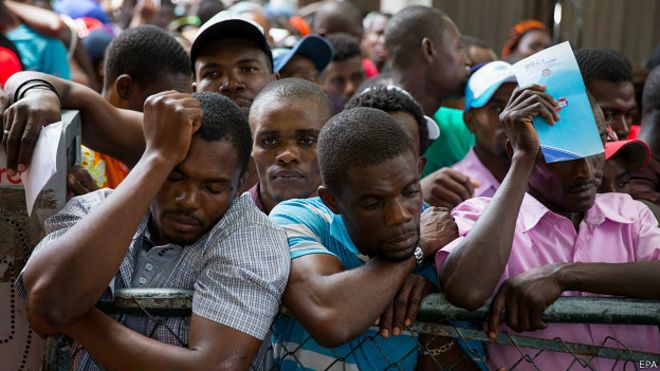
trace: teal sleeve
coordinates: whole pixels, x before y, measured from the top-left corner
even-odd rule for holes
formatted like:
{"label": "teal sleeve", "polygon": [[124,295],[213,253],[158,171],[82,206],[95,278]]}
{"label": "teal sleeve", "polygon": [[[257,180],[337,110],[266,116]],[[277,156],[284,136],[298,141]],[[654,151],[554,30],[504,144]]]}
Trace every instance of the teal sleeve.
{"label": "teal sleeve", "polygon": [[326,254],[338,257],[325,246],[321,238],[328,233],[330,215],[316,203],[306,200],[299,200],[295,199],[282,202],[275,207],[268,217],[286,232],[291,259],[313,254]]}
{"label": "teal sleeve", "polygon": [[49,38],[47,41],[46,46],[41,56],[42,60],[43,71],[42,72],[54,75],[64,79],[71,80],[71,74],[67,51],[63,43],[59,40]]}
{"label": "teal sleeve", "polygon": [[434,141],[425,153],[427,161],[422,174],[422,178],[441,168],[450,166],[463,159],[475,143],[475,138],[473,133],[468,129],[463,120],[463,111],[445,107],[441,107],[434,116],[434,120],[440,129],[440,137]]}

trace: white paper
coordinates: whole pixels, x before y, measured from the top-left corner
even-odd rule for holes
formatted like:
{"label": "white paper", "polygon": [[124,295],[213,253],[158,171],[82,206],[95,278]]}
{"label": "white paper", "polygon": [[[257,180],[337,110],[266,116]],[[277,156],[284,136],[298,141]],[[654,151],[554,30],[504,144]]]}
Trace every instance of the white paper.
{"label": "white paper", "polygon": [[58,170],[58,153],[61,143],[62,121],[46,126],[42,129],[35,147],[30,165],[26,171],[21,174],[21,178],[25,191],[27,211],[29,216],[31,215],[35,202],[46,184],[48,183]]}

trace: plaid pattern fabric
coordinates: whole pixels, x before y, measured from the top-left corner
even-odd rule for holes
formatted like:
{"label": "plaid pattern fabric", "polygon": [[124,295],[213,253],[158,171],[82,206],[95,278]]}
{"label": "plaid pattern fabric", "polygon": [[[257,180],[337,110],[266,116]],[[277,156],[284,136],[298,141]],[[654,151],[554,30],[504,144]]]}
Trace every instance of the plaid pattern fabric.
{"label": "plaid pattern fabric", "polygon": [[[270,345],[269,330],[272,320],[278,312],[281,296],[286,286],[290,264],[286,235],[255,207],[247,194],[235,199],[221,220],[205,235],[195,243],[185,247],[172,271],[157,287],[194,290],[193,301],[193,313],[266,341],[251,367],[260,368],[266,348]],[[112,190],[103,189],[70,200],[64,208],[46,221],[46,237],[34,248],[33,257],[62,235],[111,194]],[[187,346],[190,317],[161,318],[154,316],[142,316],[118,314],[112,318],[149,337],[172,345]],[[117,274],[110,283],[101,300],[112,300],[114,290],[129,287],[133,277],[137,254],[143,242],[149,218],[148,214],[140,224]],[[74,361],[74,370],[96,370],[101,369],[84,349],[77,345]],[[16,283],[17,292],[25,299],[26,294],[20,273]]]}

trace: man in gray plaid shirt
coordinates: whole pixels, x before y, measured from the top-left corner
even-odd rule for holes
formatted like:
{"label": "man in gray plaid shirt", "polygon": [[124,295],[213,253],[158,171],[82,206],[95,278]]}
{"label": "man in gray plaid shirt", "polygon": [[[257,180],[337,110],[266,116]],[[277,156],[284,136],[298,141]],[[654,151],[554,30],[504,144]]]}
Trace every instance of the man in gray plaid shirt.
{"label": "man in gray plaid shirt", "polygon": [[[29,302],[28,316],[33,329],[43,335],[64,334],[74,339],[81,350],[74,359],[75,369],[158,370],[234,370],[260,366],[252,363],[269,331],[270,325],[278,310],[289,272],[288,244],[285,234],[254,206],[248,195],[236,196],[243,182],[251,150],[250,128],[239,108],[227,98],[213,93],[186,94],[174,92],[163,92],[149,98],[145,104],[144,123],[146,150],[128,176],[115,191],[104,189],[75,198],[46,223],[48,234],[38,245],[17,282],[17,289]],[[94,307],[98,299],[111,299],[115,290],[129,287],[164,287],[194,290],[192,318],[168,318],[162,326],[149,317],[121,315],[108,316]]]}

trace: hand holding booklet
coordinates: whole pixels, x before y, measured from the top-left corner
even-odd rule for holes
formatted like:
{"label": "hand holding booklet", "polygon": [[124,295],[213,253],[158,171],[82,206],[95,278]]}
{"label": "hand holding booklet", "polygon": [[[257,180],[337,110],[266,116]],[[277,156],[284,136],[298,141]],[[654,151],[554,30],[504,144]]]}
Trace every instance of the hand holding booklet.
{"label": "hand holding booklet", "polygon": [[585,86],[576,59],[568,42],[563,42],[524,59],[514,64],[513,69],[520,86],[528,86],[533,84],[546,85],[546,92],[561,103],[557,109],[560,119],[553,125],[549,125],[545,119],[539,116],[534,118],[533,123],[537,132],[543,155],[546,163],[574,160],[602,153],[604,149],[587,95]]}

